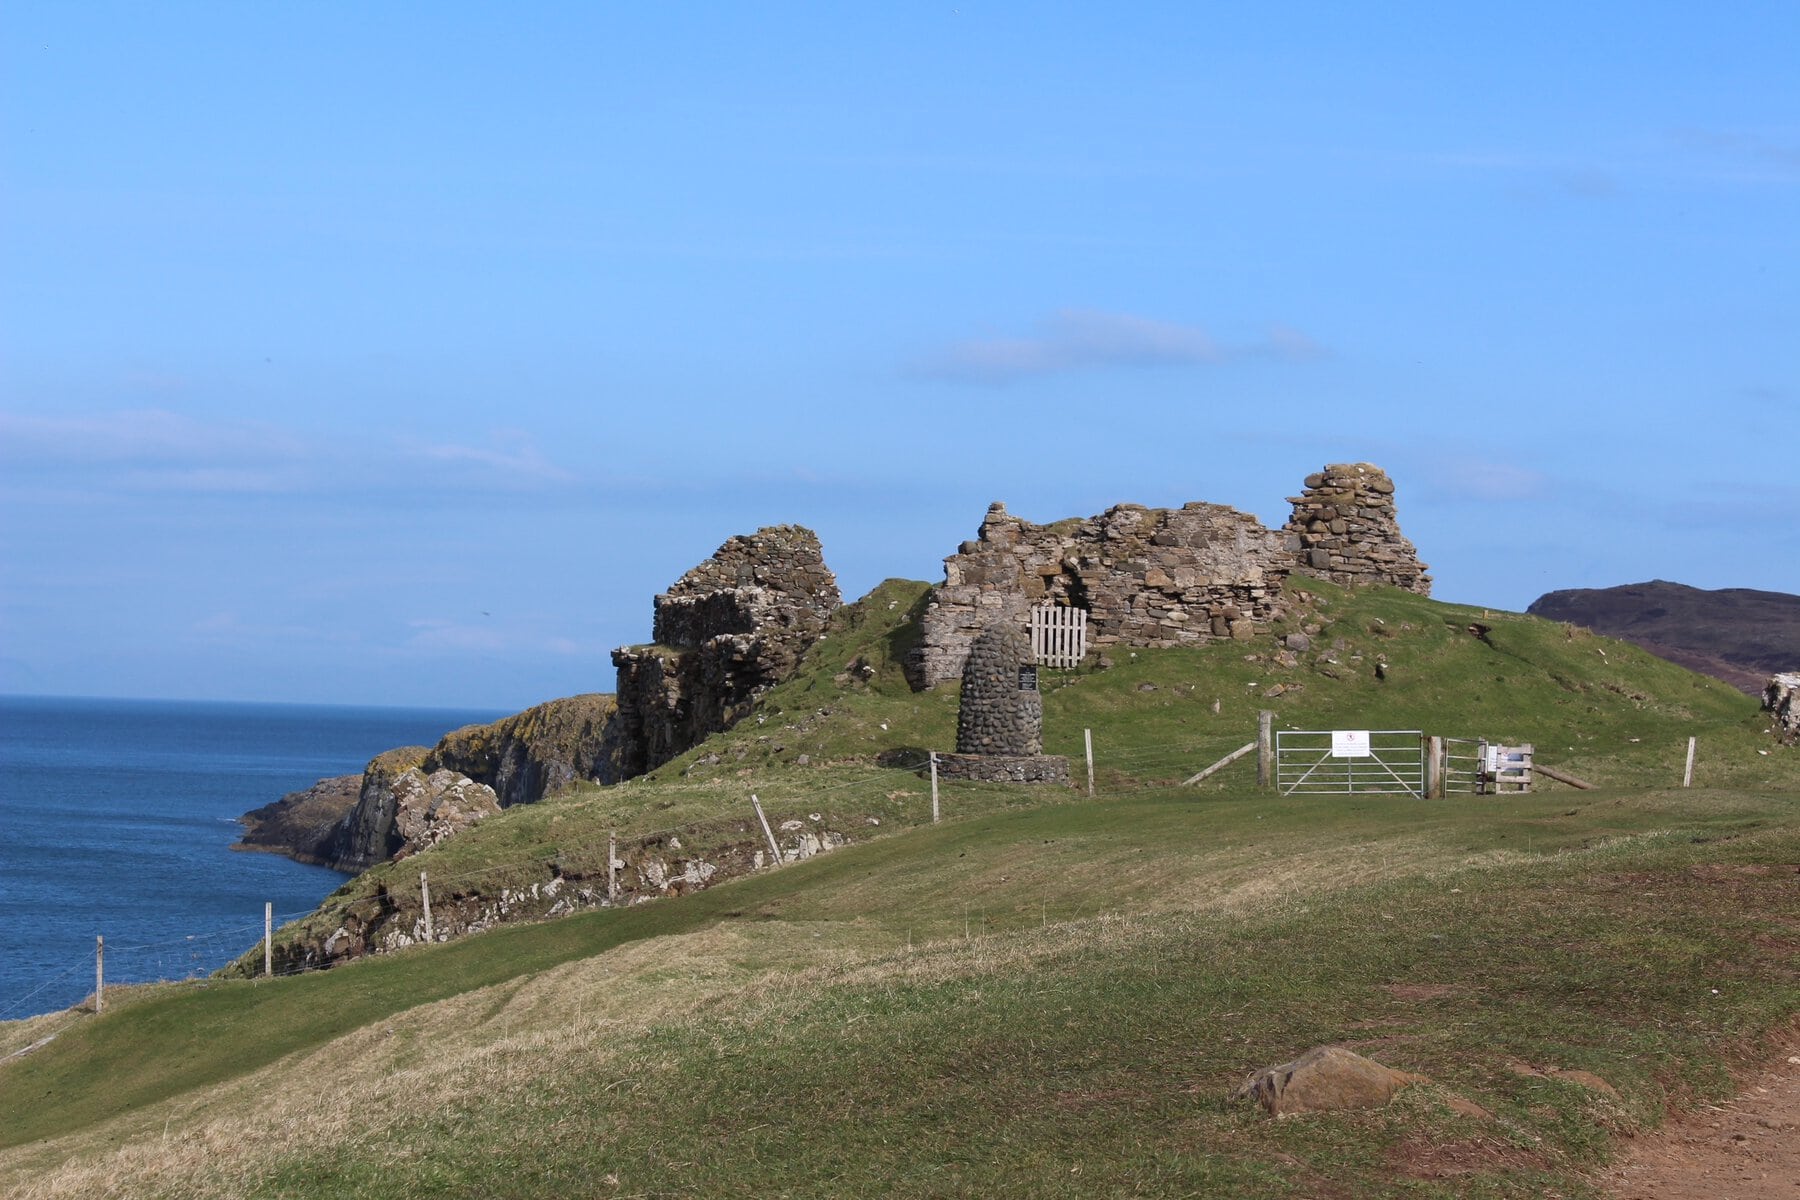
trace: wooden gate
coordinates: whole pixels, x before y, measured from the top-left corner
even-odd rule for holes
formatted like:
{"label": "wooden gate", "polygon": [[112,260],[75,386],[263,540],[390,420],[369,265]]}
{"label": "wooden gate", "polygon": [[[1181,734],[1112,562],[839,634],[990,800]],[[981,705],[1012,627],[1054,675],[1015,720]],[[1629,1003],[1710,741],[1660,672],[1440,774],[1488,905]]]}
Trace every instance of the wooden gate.
{"label": "wooden gate", "polygon": [[1067,669],[1079,666],[1087,653],[1087,610],[1073,606],[1039,605],[1030,610],[1030,633],[1033,656],[1039,665]]}

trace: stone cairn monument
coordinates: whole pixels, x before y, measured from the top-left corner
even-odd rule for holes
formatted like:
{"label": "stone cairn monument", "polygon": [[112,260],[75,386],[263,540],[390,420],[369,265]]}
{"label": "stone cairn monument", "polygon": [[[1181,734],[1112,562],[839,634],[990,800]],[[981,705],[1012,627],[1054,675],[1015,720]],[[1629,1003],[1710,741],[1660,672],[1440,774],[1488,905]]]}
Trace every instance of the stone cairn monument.
{"label": "stone cairn monument", "polygon": [[1068,758],[1042,754],[1042,700],[1027,633],[1017,625],[1007,622],[990,626],[973,641],[963,668],[956,754],[938,756],[939,775],[950,778],[991,782],[1069,783]]}

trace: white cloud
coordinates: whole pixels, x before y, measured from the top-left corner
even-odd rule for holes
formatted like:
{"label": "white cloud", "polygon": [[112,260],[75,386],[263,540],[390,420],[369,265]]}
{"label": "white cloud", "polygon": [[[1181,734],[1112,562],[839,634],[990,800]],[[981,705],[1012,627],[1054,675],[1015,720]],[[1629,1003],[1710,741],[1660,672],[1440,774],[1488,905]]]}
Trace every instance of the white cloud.
{"label": "white cloud", "polygon": [[385,448],[376,437],[356,442],[331,441],[264,424],[197,417],[155,408],[72,415],[0,411],[0,460],[12,478],[93,494],[189,493],[222,495],[343,493],[371,490],[426,490],[448,484],[465,490],[513,490],[571,482],[576,475],[548,459],[525,432],[496,430],[483,445],[413,436],[391,439]]}
{"label": "white cloud", "polygon": [[287,432],[252,423],[208,421],[160,409],[135,409],[75,416],[47,415],[0,411],[0,461],[47,466],[92,464],[149,466],[233,464],[246,458],[290,460],[304,453],[304,441]]}
{"label": "white cloud", "polygon": [[927,376],[985,383],[1001,383],[1029,376],[1114,367],[1204,365],[1261,355],[1292,359],[1319,357],[1324,351],[1311,338],[1291,328],[1277,327],[1264,339],[1246,345],[1222,346],[1204,328],[1134,315],[1065,308],[1037,322],[1031,335],[963,339],[918,365],[918,372]]}
{"label": "white cloud", "polygon": [[1427,484],[1436,496],[1448,501],[1517,502],[1542,498],[1549,491],[1550,477],[1534,469],[1509,463],[1462,458],[1454,462],[1434,465],[1427,474]]}
{"label": "white cloud", "polygon": [[477,446],[413,441],[402,444],[403,451],[416,458],[438,463],[459,464],[488,469],[514,482],[535,483],[559,483],[574,480],[573,473],[549,461],[526,434],[515,430],[500,430],[491,435],[495,445]]}

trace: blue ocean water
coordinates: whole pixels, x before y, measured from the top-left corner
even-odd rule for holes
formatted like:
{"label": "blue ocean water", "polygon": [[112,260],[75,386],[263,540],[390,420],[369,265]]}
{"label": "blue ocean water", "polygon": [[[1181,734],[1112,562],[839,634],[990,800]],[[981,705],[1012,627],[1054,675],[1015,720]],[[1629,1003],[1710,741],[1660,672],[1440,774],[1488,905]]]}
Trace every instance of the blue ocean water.
{"label": "blue ocean water", "polygon": [[105,936],[107,984],[207,974],[261,941],[265,902],[273,902],[278,920],[308,912],[346,876],[267,853],[233,852],[238,815],[327,777],[355,773],[378,753],[398,746],[434,744],[447,730],[504,716],[502,712],[0,696],[0,1020],[68,1007],[93,991],[95,935]]}

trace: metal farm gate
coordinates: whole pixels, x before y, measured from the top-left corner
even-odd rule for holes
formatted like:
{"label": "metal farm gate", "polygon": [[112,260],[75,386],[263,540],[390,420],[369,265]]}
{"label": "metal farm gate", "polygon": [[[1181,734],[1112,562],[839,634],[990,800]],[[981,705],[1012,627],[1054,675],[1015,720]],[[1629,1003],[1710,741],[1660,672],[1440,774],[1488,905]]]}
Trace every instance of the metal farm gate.
{"label": "metal farm gate", "polygon": [[1426,795],[1425,736],[1418,730],[1337,731],[1307,731],[1277,730],[1275,738],[1275,783],[1282,795],[1372,793]]}
{"label": "metal farm gate", "polygon": [[1441,738],[1443,747],[1442,790],[1444,795],[1468,795],[1481,794],[1486,741],[1482,739],[1456,738]]}

